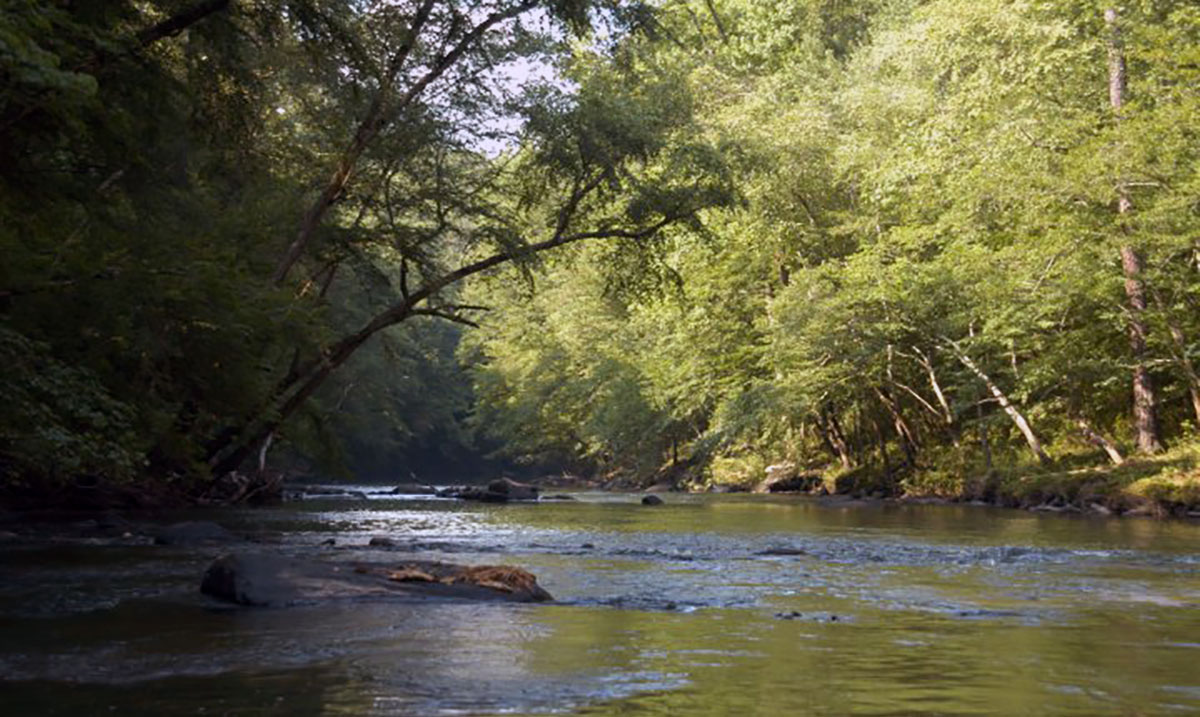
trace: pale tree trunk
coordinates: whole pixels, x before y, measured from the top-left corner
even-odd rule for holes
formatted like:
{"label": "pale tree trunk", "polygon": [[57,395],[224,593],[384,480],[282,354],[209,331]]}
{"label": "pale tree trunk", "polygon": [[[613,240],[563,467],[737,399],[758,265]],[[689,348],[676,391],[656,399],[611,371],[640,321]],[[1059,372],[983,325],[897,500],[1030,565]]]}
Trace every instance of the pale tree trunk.
{"label": "pale tree trunk", "polygon": [[[1162,448],[1157,419],[1157,403],[1153,381],[1146,364],[1147,360],[1146,294],[1142,276],[1143,272],[1142,259],[1134,246],[1127,244],[1120,248],[1120,253],[1129,313],[1129,339],[1134,366],[1133,373],[1133,406],[1137,448],[1141,453],[1152,454],[1160,452]],[[1109,29],[1108,57],[1110,103],[1117,121],[1120,121],[1127,82],[1127,74],[1122,37],[1118,23],[1118,14],[1115,8],[1105,10],[1105,20]],[[1118,212],[1121,217],[1121,231],[1128,235],[1129,227],[1125,218],[1134,208],[1124,179],[1118,179]]]}
{"label": "pale tree trunk", "polygon": [[886,390],[875,387],[875,393],[891,417],[905,455],[907,465],[911,468],[915,466],[918,447],[916,436],[901,413],[895,400]]}
{"label": "pale tree trunk", "polygon": [[913,346],[913,350],[917,357],[919,362],[925,370],[931,387],[941,408],[947,431],[951,438],[953,444],[956,448],[960,446],[958,431],[953,412],[943,389],[937,377],[932,361],[920,348]]}
{"label": "pale tree trunk", "polygon": [[920,360],[927,373],[931,387],[941,407],[945,421],[948,426],[952,426],[954,423],[953,413],[943,390],[940,385],[930,359],[922,352],[918,349],[915,349],[921,360]]}
{"label": "pale tree trunk", "polygon": [[989,376],[963,351],[953,342],[948,340],[947,345],[958,360],[981,380],[1024,437],[1030,449],[1041,464],[1048,463],[1050,459],[1026,418],[1012,403],[1007,396]]}
{"label": "pale tree trunk", "polygon": [[1097,431],[1083,418],[1077,418],[1076,423],[1085,439],[1094,445],[1104,450],[1114,465],[1122,465],[1124,462],[1124,458],[1114,444]]}

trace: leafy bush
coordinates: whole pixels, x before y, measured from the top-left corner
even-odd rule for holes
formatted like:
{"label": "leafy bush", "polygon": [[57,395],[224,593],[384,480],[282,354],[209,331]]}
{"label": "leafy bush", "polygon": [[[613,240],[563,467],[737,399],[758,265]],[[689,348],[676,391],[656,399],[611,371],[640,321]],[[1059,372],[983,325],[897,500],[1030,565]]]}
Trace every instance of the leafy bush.
{"label": "leafy bush", "polygon": [[126,480],[134,476],[145,452],[132,428],[134,412],[128,405],[114,399],[91,371],[64,364],[50,355],[48,347],[0,325],[0,452],[0,461],[7,485],[36,479],[61,481],[80,476],[104,477],[111,480]]}

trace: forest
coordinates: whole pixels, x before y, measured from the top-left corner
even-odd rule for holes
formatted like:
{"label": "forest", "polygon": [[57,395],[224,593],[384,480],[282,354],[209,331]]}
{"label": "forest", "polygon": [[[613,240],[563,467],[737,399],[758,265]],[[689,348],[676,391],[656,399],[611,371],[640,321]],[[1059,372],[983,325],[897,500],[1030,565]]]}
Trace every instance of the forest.
{"label": "forest", "polygon": [[828,492],[949,498],[1170,512],[1200,509],[1200,5],[1188,0],[646,0],[55,0],[7,0],[0,36],[0,503],[54,505],[103,488],[137,501],[243,502],[295,475],[466,481],[566,472],[629,488],[664,482],[694,490],[744,490],[761,483],[769,467],[817,477]]}

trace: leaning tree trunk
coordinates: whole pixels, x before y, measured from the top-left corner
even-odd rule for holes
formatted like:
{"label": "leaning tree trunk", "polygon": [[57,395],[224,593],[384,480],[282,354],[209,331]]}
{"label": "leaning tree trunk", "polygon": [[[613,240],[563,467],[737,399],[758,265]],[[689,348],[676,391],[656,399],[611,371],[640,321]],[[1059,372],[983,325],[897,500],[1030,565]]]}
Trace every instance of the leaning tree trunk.
{"label": "leaning tree trunk", "polygon": [[1040,463],[1048,463],[1050,459],[1026,418],[1012,403],[1007,396],[989,376],[963,351],[953,342],[948,342],[949,347],[957,359],[983,382],[989,391],[1022,434],[1031,450]]}
{"label": "leaning tree trunk", "polygon": [[[1157,419],[1157,403],[1153,381],[1147,366],[1146,290],[1142,278],[1143,270],[1142,259],[1136,248],[1130,244],[1125,244],[1120,249],[1129,314],[1129,337],[1133,363],[1133,408],[1138,452],[1149,454],[1160,452],[1162,448]],[[1105,19],[1109,29],[1108,57],[1110,102],[1116,121],[1120,122],[1127,81],[1127,72],[1122,39],[1116,9],[1110,8],[1105,11]],[[1122,233],[1128,235],[1129,227],[1126,217],[1134,208],[1124,179],[1119,179],[1117,184],[1118,204]]]}
{"label": "leaning tree trunk", "polygon": [[1097,431],[1083,418],[1077,418],[1076,423],[1084,437],[1087,441],[1104,450],[1113,464],[1119,466],[1124,463],[1124,458],[1114,444]]}

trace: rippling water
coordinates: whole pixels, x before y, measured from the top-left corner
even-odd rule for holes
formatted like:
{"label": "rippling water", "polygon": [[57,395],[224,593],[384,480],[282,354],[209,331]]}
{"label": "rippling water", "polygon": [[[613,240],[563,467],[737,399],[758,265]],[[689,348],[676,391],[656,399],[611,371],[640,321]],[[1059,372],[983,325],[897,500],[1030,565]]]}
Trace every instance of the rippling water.
{"label": "rippling water", "polygon": [[[0,688],[6,714],[437,714],[806,715],[991,714],[1140,715],[1200,713],[1200,525],[1040,515],[972,507],[837,504],[764,496],[667,496],[665,507],[642,507],[633,496],[581,494],[579,502],[491,506],[432,500],[308,501],[270,510],[225,512],[215,518],[256,540],[255,549],[290,552],[333,560],[430,558],[477,564],[504,562],[531,569],[559,601],[551,605],[340,603],[275,610],[227,609],[197,594],[199,575],[220,549],[22,544],[0,548]],[[372,536],[390,536],[396,548],[364,548]]]}

